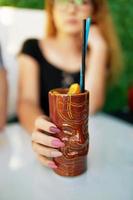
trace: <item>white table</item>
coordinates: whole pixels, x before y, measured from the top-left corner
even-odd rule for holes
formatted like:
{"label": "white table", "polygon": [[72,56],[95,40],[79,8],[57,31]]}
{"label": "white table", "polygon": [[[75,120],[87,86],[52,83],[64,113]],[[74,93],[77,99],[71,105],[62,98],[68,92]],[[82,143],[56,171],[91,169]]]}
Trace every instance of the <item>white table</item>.
{"label": "white table", "polygon": [[30,136],[26,134],[24,130],[17,124],[7,126],[4,134],[0,134],[0,200],[54,200],[52,199],[61,200],[133,200],[133,127],[130,125],[102,114],[98,114],[90,119],[90,152],[88,158],[88,172],[76,178],[66,178],[58,176],[52,171],[40,165],[31,149]]}

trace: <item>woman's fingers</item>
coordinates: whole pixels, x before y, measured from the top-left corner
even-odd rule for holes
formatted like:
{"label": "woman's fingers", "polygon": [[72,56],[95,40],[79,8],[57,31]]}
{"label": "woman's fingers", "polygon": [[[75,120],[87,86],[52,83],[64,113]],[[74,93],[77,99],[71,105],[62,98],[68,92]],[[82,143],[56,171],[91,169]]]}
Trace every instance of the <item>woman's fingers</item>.
{"label": "woman's fingers", "polygon": [[57,165],[53,162],[55,161],[52,161],[45,157],[45,156],[40,155],[39,154],[38,159],[42,164],[43,165],[47,167],[49,167],[53,169],[56,169],[57,167]]}
{"label": "woman's fingers", "polygon": [[[52,168],[57,168],[57,167],[53,161],[47,158],[52,158],[62,156],[62,153],[56,149],[59,148],[64,147],[65,145],[61,140],[55,137],[50,136],[46,133],[59,133],[60,131],[55,125],[48,120],[42,116],[38,118],[37,119],[35,122],[35,130],[32,134],[32,138],[33,150],[37,153],[38,159],[43,165]],[[51,147],[53,148],[50,148]]]}
{"label": "woman's fingers", "polygon": [[60,131],[61,130],[57,128],[56,125],[51,122],[50,122],[43,118],[43,116],[40,117],[39,116],[35,122],[35,128],[37,129],[51,133],[59,133]]}
{"label": "woman's fingers", "polygon": [[52,157],[50,158],[54,157],[58,157],[62,156],[62,153],[59,151],[55,149],[49,148],[42,145],[38,144],[34,142],[32,144],[33,149],[36,153],[46,157]]}
{"label": "woman's fingers", "polygon": [[47,135],[38,131],[34,131],[32,134],[32,140],[33,142],[41,144],[45,146],[56,148],[60,148],[65,146],[66,145],[57,138],[50,136]]}

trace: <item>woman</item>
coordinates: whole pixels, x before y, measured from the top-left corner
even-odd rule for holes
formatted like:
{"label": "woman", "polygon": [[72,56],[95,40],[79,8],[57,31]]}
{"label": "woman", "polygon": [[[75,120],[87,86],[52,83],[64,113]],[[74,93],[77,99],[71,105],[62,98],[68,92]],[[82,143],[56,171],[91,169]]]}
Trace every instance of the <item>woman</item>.
{"label": "woman", "polygon": [[3,62],[2,58],[1,47],[0,49],[0,132],[2,131],[5,126],[7,118],[7,83],[6,76],[6,72],[3,66]]}
{"label": "woman", "polygon": [[[40,161],[46,166],[53,168],[58,168],[50,158],[57,157],[62,155],[58,148],[64,146],[64,143],[55,137],[52,136],[60,131],[49,119],[48,100],[48,91],[53,88],[70,86],[74,82],[79,82],[79,74],[81,59],[81,48],[82,40],[81,36],[82,26],[82,19],[92,16],[92,24],[90,32],[87,57],[86,62],[86,77],[85,81],[86,89],[90,91],[90,114],[94,113],[102,108],[104,103],[107,77],[108,76],[112,77],[114,72],[119,70],[118,55],[118,47],[112,26],[106,1],[104,0],[84,0],[72,1],[54,0],[50,1],[48,0],[46,6],[48,15],[47,36],[40,41],[33,39],[28,40],[24,44],[19,57],[20,72],[19,83],[19,94],[18,113],[21,124],[30,132],[34,131],[32,135],[33,149],[37,154]],[[48,132],[49,134],[44,134],[44,132]]]}

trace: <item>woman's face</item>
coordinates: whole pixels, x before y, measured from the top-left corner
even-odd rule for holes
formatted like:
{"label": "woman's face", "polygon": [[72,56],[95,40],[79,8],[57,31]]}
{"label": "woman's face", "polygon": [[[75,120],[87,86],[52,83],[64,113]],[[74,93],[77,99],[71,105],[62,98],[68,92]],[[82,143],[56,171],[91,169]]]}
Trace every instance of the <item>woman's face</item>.
{"label": "woman's face", "polygon": [[92,15],[93,8],[91,3],[90,0],[54,0],[53,16],[55,25],[58,32],[62,32],[66,34],[76,34],[81,33],[82,27],[82,20]]}

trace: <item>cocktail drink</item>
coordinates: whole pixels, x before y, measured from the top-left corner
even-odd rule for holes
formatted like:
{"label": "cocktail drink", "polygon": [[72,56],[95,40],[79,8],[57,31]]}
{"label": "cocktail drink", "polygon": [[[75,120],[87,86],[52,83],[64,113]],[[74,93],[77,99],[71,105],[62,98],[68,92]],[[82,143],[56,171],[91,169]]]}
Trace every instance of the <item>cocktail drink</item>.
{"label": "cocktail drink", "polygon": [[55,170],[56,173],[63,176],[76,176],[81,174],[87,170],[87,155],[89,147],[88,121],[89,111],[89,92],[85,90],[85,71],[86,51],[88,42],[88,38],[90,26],[90,18],[83,20],[83,33],[82,56],[82,63],[80,71],[80,86],[77,84],[72,85],[69,89],[65,89],[61,88],[51,90],[49,93],[49,104],[50,118],[53,123],[62,131],[56,135],[58,138],[65,143],[65,146],[60,149],[63,154],[61,157],[54,158],[55,164],[58,166]]}
{"label": "cocktail drink", "polygon": [[68,93],[68,89],[58,88],[59,89],[54,89],[49,92],[49,102],[50,118],[53,123],[62,131],[56,135],[59,139],[65,143],[64,147],[60,149],[63,154],[63,156],[54,159],[55,163],[59,167],[53,171],[62,176],[76,176],[81,174],[87,170],[87,157],[89,145],[88,123],[89,109],[89,93],[88,91],[82,92],[84,93],[72,94],[72,95]]}

